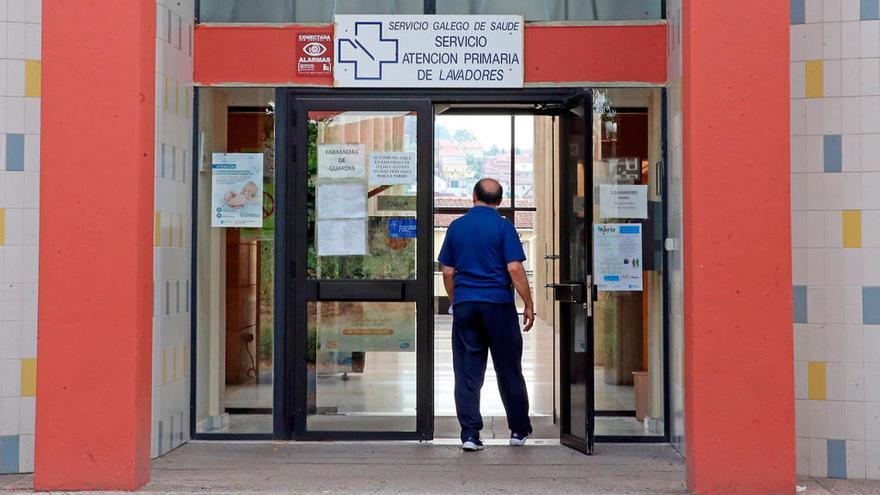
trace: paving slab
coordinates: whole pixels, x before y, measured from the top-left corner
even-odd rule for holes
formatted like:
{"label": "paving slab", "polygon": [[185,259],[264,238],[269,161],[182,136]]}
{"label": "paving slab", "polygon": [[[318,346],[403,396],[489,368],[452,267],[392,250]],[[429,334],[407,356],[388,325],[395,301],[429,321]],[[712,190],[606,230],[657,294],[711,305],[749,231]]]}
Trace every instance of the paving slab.
{"label": "paving slab", "polygon": [[[454,442],[191,442],[152,462],[152,482],[138,492],[149,494],[191,495],[200,494],[421,494],[611,494],[687,494],[684,482],[684,460],[670,446],[658,444],[598,444],[594,456],[586,456],[551,441],[539,441],[522,448],[508,447],[503,441],[489,441],[484,452],[463,453]],[[799,478],[799,484],[805,486],[807,495],[880,495],[880,481]],[[0,479],[0,495],[31,493],[33,475],[2,475]]]}

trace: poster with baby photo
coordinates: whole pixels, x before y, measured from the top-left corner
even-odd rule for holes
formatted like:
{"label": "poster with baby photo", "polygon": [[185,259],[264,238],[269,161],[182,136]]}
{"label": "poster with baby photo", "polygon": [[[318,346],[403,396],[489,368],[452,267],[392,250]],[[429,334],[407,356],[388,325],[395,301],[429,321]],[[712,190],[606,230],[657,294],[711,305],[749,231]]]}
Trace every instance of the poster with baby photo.
{"label": "poster with baby photo", "polygon": [[263,219],[263,153],[213,153],[212,158],[212,227],[252,227],[261,228]]}

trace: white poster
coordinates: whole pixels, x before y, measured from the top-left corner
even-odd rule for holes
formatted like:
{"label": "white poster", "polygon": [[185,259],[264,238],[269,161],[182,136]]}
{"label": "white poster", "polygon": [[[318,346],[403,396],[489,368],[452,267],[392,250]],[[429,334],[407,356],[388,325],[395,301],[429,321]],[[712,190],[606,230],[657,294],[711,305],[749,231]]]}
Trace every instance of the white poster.
{"label": "white poster", "polygon": [[453,15],[336,15],[335,19],[334,84],[338,87],[523,87],[523,41],[524,25],[522,15],[457,16]]}
{"label": "white poster", "polygon": [[599,186],[600,192],[600,218],[613,218],[626,219],[630,218],[639,219],[648,219],[647,200],[647,185],[621,185],[603,184]]}
{"label": "white poster", "polygon": [[642,291],[642,271],[643,267],[642,252],[642,229],[640,224],[619,224],[607,223],[594,225],[594,256],[595,282],[599,291]]}
{"label": "white poster", "polygon": [[363,144],[318,144],[317,149],[317,157],[318,179],[365,179],[365,148]]}
{"label": "white poster", "polygon": [[362,183],[329,183],[327,184],[318,184],[316,188],[316,214],[319,219],[342,219],[367,218],[367,194],[366,185]]}
{"label": "white poster", "polygon": [[369,161],[369,183],[373,185],[388,185],[415,184],[417,173],[416,169],[417,163],[417,156],[415,152],[395,152],[375,151],[370,154]]}
{"label": "white poster", "polygon": [[263,224],[263,171],[264,161],[262,153],[213,153],[212,158],[212,227],[242,227],[261,228]]}
{"label": "white poster", "polygon": [[318,256],[334,256],[367,255],[367,221],[364,217],[360,219],[319,219],[316,223]]}

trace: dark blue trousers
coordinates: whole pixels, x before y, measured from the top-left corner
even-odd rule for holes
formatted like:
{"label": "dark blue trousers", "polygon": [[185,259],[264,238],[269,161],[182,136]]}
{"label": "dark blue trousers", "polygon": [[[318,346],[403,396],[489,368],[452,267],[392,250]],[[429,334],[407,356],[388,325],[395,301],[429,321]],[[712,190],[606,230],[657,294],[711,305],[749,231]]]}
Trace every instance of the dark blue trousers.
{"label": "dark blue trousers", "polygon": [[501,397],[507,414],[508,427],[513,433],[530,434],[532,430],[528,414],[529,402],[521,365],[523,343],[515,305],[483,302],[463,302],[455,304],[452,337],[453,363],[455,378],[455,400],[458,419],[462,430],[461,434],[462,442],[469,437],[478,437],[483,425],[480,409],[480,393],[486,370],[488,352],[491,352]]}

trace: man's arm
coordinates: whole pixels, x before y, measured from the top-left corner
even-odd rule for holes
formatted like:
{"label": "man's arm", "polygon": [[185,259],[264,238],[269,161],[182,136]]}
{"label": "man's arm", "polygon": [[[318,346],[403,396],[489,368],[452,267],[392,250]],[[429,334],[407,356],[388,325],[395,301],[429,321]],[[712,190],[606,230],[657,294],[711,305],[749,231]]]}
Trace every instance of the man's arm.
{"label": "man's arm", "polygon": [[442,273],[443,277],[444,287],[449,299],[450,305],[451,307],[453,303],[454,291],[454,277],[455,271],[454,267],[442,265]]}
{"label": "man's arm", "polygon": [[525,304],[523,319],[523,331],[528,332],[532,327],[534,323],[534,308],[530,290],[525,270],[521,261],[512,261],[507,264],[507,268],[516,291]]}

